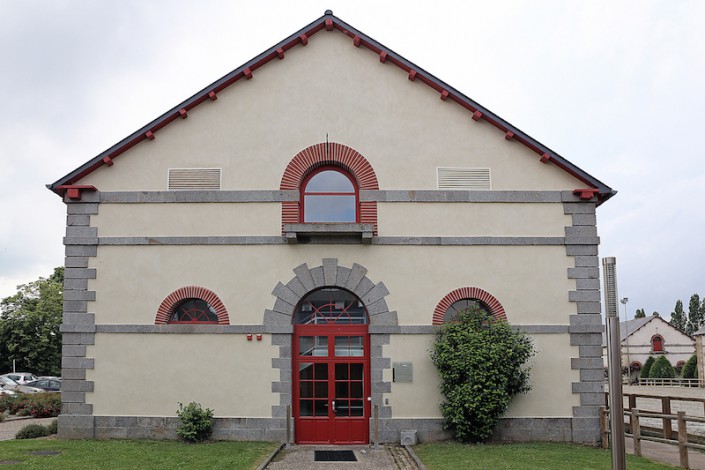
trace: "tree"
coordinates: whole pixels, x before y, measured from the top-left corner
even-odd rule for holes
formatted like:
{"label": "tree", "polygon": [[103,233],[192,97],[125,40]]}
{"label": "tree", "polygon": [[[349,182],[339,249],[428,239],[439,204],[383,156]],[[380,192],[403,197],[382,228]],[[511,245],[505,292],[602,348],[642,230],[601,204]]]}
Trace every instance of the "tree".
{"label": "tree", "polygon": [[686,328],[686,318],[683,309],[683,304],[681,300],[678,300],[675,305],[674,310],[671,314],[670,324],[682,332],[685,332]]}
{"label": "tree", "polygon": [[686,334],[691,335],[698,330],[702,326],[703,322],[703,317],[702,315],[699,295],[697,293],[692,295],[690,299],[689,306],[688,319],[686,327]]}
{"label": "tree", "polygon": [[653,356],[649,356],[649,357],[645,362],[640,372],[640,378],[649,378],[649,376],[650,370],[655,362],[655,358]]}
{"label": "tree", "polygon": [[41,375],[60,375],[61,367],[61,334],[59,330],[62,318],[63,302],[63,283],[64,267],[57,267],[48,279],[42,278],[25,285],[19,285],[17,294],[4,298],[0,303],[0,371],[12,370],[13,360],[15,360],[18,369]]}
{"label": "tree", "polygon": [[484,441],[491,437],[501,416],[505,413],[515,394],[529,392],[529,370],[523,366],[535,352],[530,338],[512,328],[505,321],[494,321],[480,308],[472,308],[457,314],[455,321],[443,325],[437,335],[432,353],[432,360],[439,372],[441,380],[440,388],[444,398],[441,408],[445,421],[445,428],[452,431],[456,439],[463,441],[478,442]]}
{"label": "tree", "polygon": [[646,317],[645,311],[642,307],[642,309],[638,309],[636,310],[635,319],[644,318]]}
{"label": "tree", "polygon": [[682,377],[684,378],[693,379],[698,378],[697,361],[697,355],[692,355],[686,363],[682,370]]}
{"label": "tree", "polygon": [[675,378],[676,374],[674,368],[665,356],[660,356],[654,363],[649,372],[649,378]]}

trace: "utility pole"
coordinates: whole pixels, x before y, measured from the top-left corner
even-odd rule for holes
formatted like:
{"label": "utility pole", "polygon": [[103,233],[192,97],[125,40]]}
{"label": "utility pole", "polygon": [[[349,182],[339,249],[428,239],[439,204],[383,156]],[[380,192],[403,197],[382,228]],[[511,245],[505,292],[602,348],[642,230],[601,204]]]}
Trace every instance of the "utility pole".
{"label": "utility pole", "polygon": [[617,289],[616,260],[613,256],[602,259],[603,269],[605,305],[608,364],[609,399],[612,463],[612,470],[626,470],[623,395],[621,378],[622,374],[619,328],[619,320],[617,304]]}

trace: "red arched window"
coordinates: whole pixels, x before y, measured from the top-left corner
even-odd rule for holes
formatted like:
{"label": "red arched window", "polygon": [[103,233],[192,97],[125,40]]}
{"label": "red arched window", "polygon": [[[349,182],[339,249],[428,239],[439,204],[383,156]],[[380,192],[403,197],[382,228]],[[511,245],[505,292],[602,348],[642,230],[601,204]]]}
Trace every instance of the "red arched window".
{"label": "red arched window", "polygon": [[301,186],[301,200],[302,204],[301,221],[305,223],[326,222],[346,222],[355,223],[359,221],[359,192],[354,178],[341,168],[333,166],[325,166],[315,170],[305,178]]}
{"label": "red arched window", "polygon": [[230,324],[228,313],[223,303],[214,292],[200,286],[187,286],[178,289],[166,297],[159,306],[155,320],[155,324],[182,323],[217,324],[226,325]]}
{"label": "red arched window", "polygon": [[171,314],[168,323],[205,323],[218,324],[218,317],[215,309],[203,300],[195,298],[189,298],[180,302],[172,308]]}
{"label": "red arched window", "polygon": [[658,335],[654,335],[651,340],[652,348],[652,352],[663,352],[664,342],[662,336]]}

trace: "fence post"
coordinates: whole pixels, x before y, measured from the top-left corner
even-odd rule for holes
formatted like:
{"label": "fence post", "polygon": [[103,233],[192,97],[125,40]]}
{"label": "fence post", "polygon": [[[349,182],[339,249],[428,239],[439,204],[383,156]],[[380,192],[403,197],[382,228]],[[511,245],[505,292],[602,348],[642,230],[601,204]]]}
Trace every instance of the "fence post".
{"label": "fence post", "polygon": [[629,405],[629,409],[636,408],[636,402],[637,396],[633,394],[629,394],[631,395],[628,395]]}
{"label": "fence post", "polygon": [[608,423],[607,412],[606,407],[600,407],[600,418],[601,432],[602,448],[605,449],[609,448],[609,442]]}
{"label": "fence post", "polygon": [[680,466],[683,468],[689,468],[689,463],[687,443],[688,443],[687,432],[687,424],[685,420],[685,412],[681,411],[677,412],[678,434],[678,440],[680,459]]}
{"label": "fence post", "polygon": [[[663,418],[663,436],[666,440],[672,438],[672,423],[670,418]],[[662,413],[669,415],[671,414],[671,408],[670,397],[662,397]]]}
{"label": "fence post", "polygon": [[635,408],[632,408],[630,418],[633,441],[634,452],[636,456],[641,456],[641,446],[640,441],[641,437],[640,433],[639,410]]}

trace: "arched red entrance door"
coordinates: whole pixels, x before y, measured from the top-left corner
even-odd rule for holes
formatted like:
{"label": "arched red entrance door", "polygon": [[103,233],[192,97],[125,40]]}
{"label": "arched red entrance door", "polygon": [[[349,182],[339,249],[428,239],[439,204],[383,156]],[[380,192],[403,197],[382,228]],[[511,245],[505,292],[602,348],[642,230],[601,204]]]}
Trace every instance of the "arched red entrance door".
{"label": "arched red entrance door", "polygon": [[364,305],[353,293],[337,288],[324,288],[309,293],[300,303],[294,316],[293,369],[293,412],[295,424],[295,442],[302,444],[367,444],[369,440],[369,428],[371,385],[370,387],[368,318]]}

